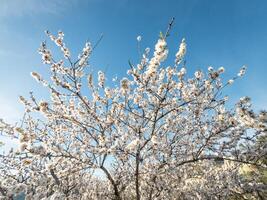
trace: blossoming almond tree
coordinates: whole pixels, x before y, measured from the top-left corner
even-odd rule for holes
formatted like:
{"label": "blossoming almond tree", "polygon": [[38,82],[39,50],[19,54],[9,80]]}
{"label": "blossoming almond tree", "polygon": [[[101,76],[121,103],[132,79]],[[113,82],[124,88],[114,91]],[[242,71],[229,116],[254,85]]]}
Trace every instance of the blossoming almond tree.
{"label": "blossoming almond tree", "polygon": [[[37,100],[31,92],[30,99],[20,97],[21,102],[25,105],[25,115],[21,126],[13,126],[1,120],[2,133],[19,139],[20,143],[20,150],[13,150],[1,156],[1,172],[0,195],[2,199],[9,199],[23,192],[27,199],[138,199],[225,199],[231,195],[247,193],[255,193],[257,198],[262,198],[261,192],[265,189],[263,185],[256,181],[245,182],[239,172],[244,164],[263,168],[267,167],[260,160],[266,156],[266,146],[258,148],[254,145],[257,138],[266,135],[266,126],[267,116],[266,112],[254,113],[251,109],[250,99],[246,97],[241,98],[232,109],[227,109],[226,104],[228,97],[223,95],[222,90],[233,83],[237,78],[244,75],[246,68],[242,67],[239,73],[229,81],[224,82],[221,78],[225,68],[216,69],[209,67],[206,73],[202,71],[196,71],[193,77],[189,77],[183,61],[186,51],[186,43],[183,39],[178,50],[173,66],[163,66],[168,55],[167,40],[172,22],[165,34],[161,34],[156,44],[151,58],[149,48],[145,49],[139,64],[129,62],[130,68],[126,77],[108,86],[104,72],[99,71],[97,78],[89,73],[89,59],[95,47],[87,42],[77,60],[73,59],[63,40],[64,34],[60,31],[56,37],[47,31],[48,36],[62,51],[64,57],[61,61],[54,58],[46,43],[42,43],[39,51],[52,76],[50,81],[44,79],[36,71],[30,74],[50,91],[51,99]],[[141,43],[141,36],[136,39]]]}

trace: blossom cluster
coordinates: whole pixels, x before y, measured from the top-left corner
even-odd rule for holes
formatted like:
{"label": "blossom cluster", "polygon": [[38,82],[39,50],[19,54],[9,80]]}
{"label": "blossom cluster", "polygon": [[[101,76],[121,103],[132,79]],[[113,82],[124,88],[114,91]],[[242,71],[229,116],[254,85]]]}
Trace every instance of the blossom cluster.
{"label": "blossom cluster", "polygon": [[[99,71],[95,78],[88,68],[88,61],[93,51],[92,44],[87,42],[77,60],[72,60],[70,53],[63,40],[64,34],[60,31],[56,37],[47,31],[48,37],[60,48],[64,58],[55,61],[46,43],[42,43],[39,52],[44,63],[50,67],[51,80],[45,80],[36,71],[30,74],[48,89],[51,99],[37,100],[31,92],[29,100],[20,96],[20,101],[25,105],[25,114],[21,125],[11,125],[0,120],[0,129],[4,134],[18,139],[21,147],[0,156],[1,163],[0,195],[2,199],[14,198],[23,193],[27,199],[118,199],[178,199],[225,199],[232,196],[250,193],[259,197],[266,188],[260,180],[246,182],[239,170],[246,165],[267,168],[262,159],[266,154],[266,145],[260,148],[256,145],[259,138],[266,136],[267,128],[267,115],[265,111],[256,114],[251,108],[250,98],[242,97],[232,110],[226,105],[229,96],[223,95],[223,89],[245,74],[246,67],[242,67],[239,73],[230,80],[223,81],[222,76],[225,71],[224,67],[208,67],[208,72],[197,70],[191,78],[185,64],[181,65],[186,53],[186,42],[183,38],[172,66],[163,66],[168,54],[167,37],[160,37],[150,58],[150,48],[145,49],[139,63],[130,65],[127,76],[119,80],[117,84],[107,86],[105,72]],[[141,43],[141,36],[136,39]]]}

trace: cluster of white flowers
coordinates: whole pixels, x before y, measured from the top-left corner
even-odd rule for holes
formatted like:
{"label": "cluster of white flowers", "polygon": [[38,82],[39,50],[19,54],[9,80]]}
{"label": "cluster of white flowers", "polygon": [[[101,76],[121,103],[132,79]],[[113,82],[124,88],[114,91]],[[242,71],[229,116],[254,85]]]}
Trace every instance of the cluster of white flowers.
{"label": "cluster of white flowers", "polygon": [[223,66],[219,68],[218,71],[220,73],[224,73],[225,72],[225,68]]}
{"label": "cluster of white flowers", "polygon": [[201,71],[196,71],[195,74],[194,74],[197,79],[201,79],[203,75]]}
{"label": "cluster of white flowers", "polygon": [[185,39],[182,39],[182,41],[179,47],[179,49],[177,53],[176,54],[176,58],[175,62],[177,65],[181,63],[182,60],[186,53],[186,46]]}
{"label": "cluster of white flowers", "polygon": [[107,98],[111,98],[112,96],[112,90],[110,88],[106,87],[104,91]]}
{"label": "cluster of white flowers", "polygon": [[123,78],[120,82],[121,87],[122,91],[124,94],[128,91],[129,87],[129,80],[127,78]]}
{"label": "cluster of white flowers", "polygon": [[92,48],[91,43],[87,42],[86,41],[85,48],[84,46],[82,54],[83,55],[79,56],[79,66],[85,66],[87,65],[87,61],[92,51]]}
{"label": "cluster of white flowers", "polygon": [[39,106],[40,111],[42,112],[46,112],[48,108],[48,103],[44,101],[40,101]]}
{"label": "cluster of white flowers", "polygon": [[238,74],[239,77],[240,75],[240,77],[244,75],[246,71],[246,66],[243,66]]}
{"label": "cluster of white flowers", "polygon": [[140,143],[140,139],[137,139],[133,140],[127,145],[125,149],[128,151],[132,151],[136,150],[137,147]]}
{"label": "cluster of white flowers", "polygon": [[46,45],[43,41],[43,43],[41,43],[41,47],[39,49],[39,54],[43,55],[42,56],[42,59],[44,64],[51,64],[52,60],[52,58],[51,51],[46,49]]}
{"label": "cluster of white flowers", "polygon": [[98,84],[100,87],[104,87],[105,79],[105,74],[101,71],[99,71],[98,74]]}
{"label": "cluster of white flowers", "polygon": [[[72,61],[63,41],[64,34],[60,31],[57,37],[47,33],[53,42],[60,47],[65,59],[55,61],[44,42],[39,50],[45,63],[50,65],[51,81],[46,81],[36,72],[30,73],[39,83],[46,84],[51,96],[50,100],[37,101],[32,92],[29,99],[20,96],[20,100],[25,106],[25,116],[20,124],[13,125],[0,121],[0,132],[19,141],[20,149],[11,151],[0,156],[0,199],[15,199],[22,191],[28,199],[116,199],[120,200],[129,199],[188,199],[226,199],[231,196],[249,193],[257,196],[263,194],[262,183],[258,178],[248,181],[240,173],[240,167],[244,164],[266,167],[261,159],[266,152],[265,147],[257,146],[256,138],[266,137],[267,127],[267,115],[264,110],[258,114],[251,109],[251,103],[248,97],[241,98],[232,110],[226,103],[229,97],[222,95],[222,89],[234,83],[238,77],[244,75],[246,68],[242,68],[236,76],[224,83],[221,76],[225,70],[222,66],[216,70],[209,66],[206,73],[201,70],[194,72],[192,78],[187,73],[190,67],[180,64],[186,52],[186,44],[183,38],[173,66],[164,67],[160,64],[168,57],[167,37],[161,37],[155,46],[154,55],[150,59],[148,47],[144,52],[139,64],[132,64],[127,77],[113,81],[114,85],[107,86],[105,74],[100,70],[96,76],[96,83],[87,67],[89,57],[93,50],[90,43],[86,43],[82,52],[76,61]],[[137,37],[137,41],[141,43],[141,37]],[[42,114],[40,118],[35,112]]]}
{"label": "cluster of white flowers", "polygon": [[62,52],[63,52],[64,57],[68,59],[69,57],[70,59],[70,52],[69,50],[63,42],[64,37],[64,33],[62,31],[58,31],[58,36],[56,37],[53,35],[48,31],[46,31],[46,34],[49,36],[51,40],[55,42],[56,45],[60,47]]}
{"label": "cluster of white flowers", "polygon": [[183,77],[186,73],[187,73],[186,68],[182,67],[178,73],[177,73],[179,78]]}
{"label": "cluster of white flowers", "polygon": [[161,62],[162,62],[166,59],[168,54],[167,44],[165,40],[166,39],[160,38],[155,46],[154,56],[153,57],[150,61],[148,66],[147,73],[146,71],[148,78],[156,73],[159,66]]}

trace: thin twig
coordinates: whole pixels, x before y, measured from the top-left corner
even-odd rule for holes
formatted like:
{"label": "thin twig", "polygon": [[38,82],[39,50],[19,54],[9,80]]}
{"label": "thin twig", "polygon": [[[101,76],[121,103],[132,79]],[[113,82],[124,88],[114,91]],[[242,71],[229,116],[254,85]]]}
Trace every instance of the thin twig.
{"label": "thin twig", "polygon": [[103,38],[104,35],[102,33],[100,37],[98,40],[94,46],[93,46],[92,50],[94,50],[99,44]]}
{"label": "thin twig", "polygon": [[175,19],[173,16],[172,18],[165,33],[164,38],[165,40],[169,35],[170,31],[173,25]]}

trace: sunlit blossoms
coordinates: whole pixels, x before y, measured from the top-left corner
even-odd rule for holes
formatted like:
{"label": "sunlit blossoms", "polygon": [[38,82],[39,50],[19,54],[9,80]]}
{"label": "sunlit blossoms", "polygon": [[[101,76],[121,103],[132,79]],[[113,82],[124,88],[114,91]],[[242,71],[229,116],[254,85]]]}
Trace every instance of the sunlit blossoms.
{"label": "sunlit blossoms", "polygon": [[180,64],[180,63],[185,55],[186,53],[186,46],[185,39],[182,39],[182,41],[179,47],[179,49],[177,53],[176,54],[176,58],[175,62],[176,64]]}
{"label": "sunlit blossoms", "polygon": [[99,71],[98,74],[98,84],[100,87],[104,87],[105,77],[104,73],[101,71]]}
{"label": "sunlit blossoms", "polygon": [[83,50],[82,55],[79,56],[79,65],[82,66],[89,64],[87,63],[87,59],[88,59],[92,51],[92,48],[90,43],[88,41],[85,45],[84,49]]}
{"label": "sunlit blossoms", "polygon": [[46,64],[50,64],[52,60],[52,56],[50,51],[46,49],[46,44],[43,42],[39,50],[39,52],[42,56],[43,63]]}
{"label": "sunlit blossoms", "polygon": [[[11,125],[0,119],[0,129],[3,135],[17,139],[20,147],[0,155],[0,195],[1,199],[12,199],[24,194],[26,199],[56,200],[67,199],[96,200],[94,199],[126,200],[130,199],[145,200],[162,200],[179,199],[183,200],[208,199],[263,199],[266,192],[266,183],[260,178],[247,178],[246,173],[260,174],[266,167],[266,146],[267,116],[266,111],[253,112],[250,97],[243,97],[233,106],[226,105],[229,97],[223,94],[223,89],[245,74],[246,67],[242,67],[236,76],[224,81],[222,77],[225,67],[210,67],[194,72],[183,62],[186,51],[186,44],[183,38],[173,61],[173,66],[165,66],[164,62],[169,54],[167,43],[169,28],[167,33],[159,38],[152,53],[146,48],[137,64],[129,62],[130,68],[127,75],[120,79],[115,78],[111,84],[103,71],[93,73],[88,64],[94,49],[93,45],[87,42],[77,60],[73,59],[64,41],[64,35],[61,31],[55,36],[47,31],[48,36],[64,55],[56,61],[46,43],[42,43],[39,52],[44,63],[49,68],[50,80],[45,80],[36,71],[30,74],[49,90],[51,97],[38,100],[31,92],[29,98],[19,97],[25,108],[25,114],[21,123]],[[137,42],[141,43],[141,37],[137,36]]]}
{"label": "sunlit blossoms", "polygon": [[246,71],[246,66],[243,66],[238,74],[239,77],[240,75],[240,77],[244,75]]}
{"label": "sunlit blossoms", "polygon": [[167,44],[164,38],[160,38],[155,46],[154,56],[152,58],[149,63],[146,73],[147,73],[147,77],[155,75],[160,64],[163,61],[167,58],[168,53]]}
{"label": "sunlit blossoms", "polygon": [[142,38],[141,36],[137,36],[137,41],[140,42]]}

